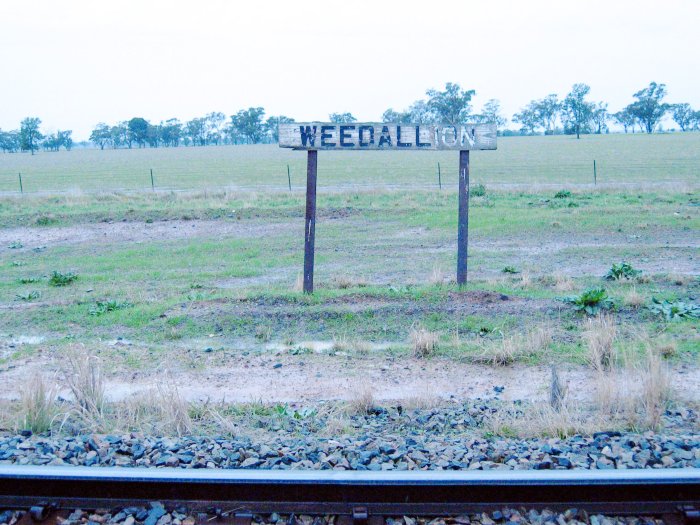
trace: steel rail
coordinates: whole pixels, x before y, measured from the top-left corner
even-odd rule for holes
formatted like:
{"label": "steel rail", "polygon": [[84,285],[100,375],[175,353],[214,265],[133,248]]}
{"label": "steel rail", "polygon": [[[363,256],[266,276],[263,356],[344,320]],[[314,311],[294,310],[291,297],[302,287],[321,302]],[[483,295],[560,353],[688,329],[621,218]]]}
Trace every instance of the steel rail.
{"label": "steel rail", "polygon": [[165,504],[185,504],[191,509],[227,509],[236,513],[294,513],[351,515],[359,522],[371,516],[412,515],[448,515],[461,513],[489,511],[506,507],[546,508],[561,510],[574,507],[594,512],[622,515],[666,515],[679,512],[687,521],[695,520],[700,506],[700,469],[521,471],[309,471],[221,469],[217,470],[124,468],[104,467],[48,467],[0,465],[0,507],[29,507],[41,504],[59,509],[80,508],[112,508],[145,504],[151,501],[159,501]]}

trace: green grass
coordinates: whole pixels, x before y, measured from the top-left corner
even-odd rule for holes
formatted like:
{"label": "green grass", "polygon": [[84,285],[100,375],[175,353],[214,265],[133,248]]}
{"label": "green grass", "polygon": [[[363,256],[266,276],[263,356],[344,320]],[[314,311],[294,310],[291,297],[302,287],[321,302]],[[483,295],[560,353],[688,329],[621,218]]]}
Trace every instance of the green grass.
{"label": "green grass", "polygon": [[[154,171],[156,188],[216,190],[223,188],[254,190],[281,191],[287,189],[287,164],[291,168],[293,188],[303,190],[305,183],[305,154],[271,145],[250,146],[194,147],[120,150],[75,149],[68,152],[40,152],[33,156],[26,154],[0,154],[0,192],[19,192],[18,173],[22,173],[24,192],[141,190],[150,191],[150,168]],[[472,153],[471,177],[473,182],[485,184],[487,193],[490,185],[534,183],[556,185],[590,184],[593,180],[593,159],[597,162],[598,183],[638,183],[681,182],[697,184],[700,161],[700,133],[675,133],[671,134],[621,134],[584,136],[579,140],[569,136],[525,137],[503,137],[498,139],[498,150]],[[319,157],[319,188],[334,188],[437,187],[437,162],[441,165],[443,185],[456,186],[458,156],[453,152],[324,152]],[[38,221],[39,225],[51,225],[51,216]]]}

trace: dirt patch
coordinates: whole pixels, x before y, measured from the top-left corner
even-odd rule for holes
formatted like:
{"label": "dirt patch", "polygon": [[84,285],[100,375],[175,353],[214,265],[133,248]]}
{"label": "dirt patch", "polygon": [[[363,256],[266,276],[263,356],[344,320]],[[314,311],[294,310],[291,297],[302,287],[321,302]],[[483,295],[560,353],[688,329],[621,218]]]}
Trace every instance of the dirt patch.
{"label": "dirt patch", "polygon": [[[263,402],[269,403],[294,402],[306,403],[320,401],[353,399],[361,389],[370,388],[376,400],[385,403],[398,400],[433,399],[438,398],[456,401],[484,398],[547,400],[550,371],[546,366],[516,366],[501,368],[463,363],[441,358],[419,359],[408,357],[323,355],[319,354],[292,355],[273,351],[265,351],[260,353],[231,355],[216,366],[207,366],[202,370],[187,370],[170,356],[158,369],[112,374],[107,380],[107,394],[110,399],[118,400],[127,398],[136,392],[147,390],[167,378],[174,381],[183,397],[190,401]],[[4,385],[0,398],[7,399],[17,398],[20,386],[35,371],[41,371],[49,378],[56,378],[61,358],[40,355],[15,364],[14,369],[0,368],[0,377]],[[571,365],[560,370],[560,375],[567,385],[570,397],[576,401],[590,401],[595,393],[593,371],[586,367]],[[700,389],[700,368],[687,365],[677,365],[672,370],[672,385],[680,398],[691,400]],[[204,361],[209,354],[201,354],[198,358]]]}
{"label": "dirt patch", "polygon": [[14,251],[20,252],[44,246],[53,246],[102,243],[139,243],[181,239],[216,237],[223,236],[227,237],[252,238],[270,235],[277,235],[283,232],[295,229],[297,225],[289,222],[273,221],[262,222],[223,220],[170,220],[150,223],[141,222],[92,223],[61,227],[26,227],[6,229],[0,229],[0,248],[17,241],[23,243],[23,248]]}

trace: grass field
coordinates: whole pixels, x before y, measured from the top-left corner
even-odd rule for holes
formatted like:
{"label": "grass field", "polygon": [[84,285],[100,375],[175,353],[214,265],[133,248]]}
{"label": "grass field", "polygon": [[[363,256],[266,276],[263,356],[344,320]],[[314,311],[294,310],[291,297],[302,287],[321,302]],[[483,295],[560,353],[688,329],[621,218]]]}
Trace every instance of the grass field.
{"label": "grass field", "polygon": [[[0,192],[19,192],[18,173],[22,174],[24,190],[28,192],[142,190],[150,190],[150,170],[153,169],[156,187],[160,189],[185,189],[284,190],[287,186],[287,164],[291,171],[293,188],[303,189],[305,182],[305,154],[268,145],[253,146],[116,150],[77,149],[69,152],[26,154],[0,154]],[[497,151],[475,152],[472,156],[472,180],[488,185],[575,184],[593,184],[593,160],[596,160],[598,184],[696,184],[700,178],[700,133],[675,133],[671,134],[623,134],[583,136],[580,140],[567,136],[499,138]],[[395,152],[322,152],[319,158],[319,187],[335,189],[430,188],[438,185],[436,164],[440,163],[444,187],[456,186],[457,156],[454,152]]]}
{"label": "grass field", "polygon": [[[459,289],[454,283],[457,197],[453,186],[435,187],[434,164],[440,160],[444,177],[456,170],[456,155],[321,154],[319,182],[330,191],[319,191],[316,237],[316,294],[306,297],[296,287],[303,259],[304,193],[284,191],[288,159],[299,191],[305,156],[268,146],[105,151],[86,150],[55,154],[1,156],[2,168],[23,169],[29,190],[42,193],[0,196],[0,376],[8,386],[2,395],[12,397],[32,369],[55,374],[68,352],[80,347],[102,358],[112,394],[118,398],[158,380],[164,370],[175,375],[187,398],[291,400],[347,397],[370,377],[379,398],[406,396],[405,381],[456,398],[489,394],[495,382],[508,380],[509,391],[525,397],[541,395],[550,362],[570,368],[571,377],[582,378],[575,396],[586,397],[592,334],[598,322],[562,299],[602,286],[611,300],[611,348],[628,358],[652,348],[682,372],[676,378],[692,398],[697,389],[700,323],[690,316],[668,319],[650,310],[653,298],[693,307],[700,293],[700,197],[697,192],[700,161],[700,133],[652,136],[552,137],[502,139],[498,151],[473,154],[474,180],[486,184],[485,193],[472,196],[470,210],[469,285]],[[157,174],[171,166],[170,186],[201,191],[123,191],[50,193],[54,190],[138,187],[127,171],[148,160]],[[643,273],[628,279],[604,281],[603,274],[623,260]],[[592,156],[598,160],[600,178],[614,180],[617,185],[593,188],[584,169]],[[516,366],[533,381],[513,381],[490,371],[493,363]],[[32,186],[30,163],[40,172],[43,187]],[[415,355],[426,343],[431,342],[427,358]]]}

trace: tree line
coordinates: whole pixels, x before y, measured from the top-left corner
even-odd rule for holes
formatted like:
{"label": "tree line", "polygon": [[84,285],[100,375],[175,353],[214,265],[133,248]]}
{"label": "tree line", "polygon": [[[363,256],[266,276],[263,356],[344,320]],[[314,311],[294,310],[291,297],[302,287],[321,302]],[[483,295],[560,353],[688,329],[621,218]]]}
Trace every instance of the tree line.
{"label": "tree line", "polygon": [[57,151],[62,147],[68,151],[73,147],[72,130],[60,131],[45,135],[40,132],[41,119],[34,117],[27,117],[20,124],[20,130],[4,131],[0,128],[0,150],[7,153],[11,153],[19,151],[30,151],[32,155],[42,147],[47,151]]}
{"label": "tree line", "polygon": [[[430,89],[426,91],[427,98],[417,100],[402,112],[389,108],[382,115],[382,122],[427,124],[437,122],[452,125],[468,121],[496,123],[501,135],[564,134],[577,135],[608,132],[610,121],[619,124],[625,131],[651,133],[658,130],[661,120],[669,113],[681,131],[697,130],[700,126],[700,111],[695,110],[687,103],[669,104],[664,101],[667,92],[665,84],[652,83],[633,94],[634,101],[614,114],[609,112],[607,103],[589,100],[590,87],[582,83],[575,84],[567,95],[560,100],[557,94],[550,94],[541,99],[533,100],[512,116],[512,122],[521,125],[517,131],[504,129],[508,121],[501,113],[499,100],[489,99],[477,113],[470,104],[476,90],[465,90],[455,83],[447,83],[443,90]],[[209,145],[274,143],[278,141],[278,124],[291,123],[294,119],[283,115],[266,117],[264,107],[249,107],[227,117],[224,113],[215,112],[184,122],[174,118],[154,124],[139,116],[113,125],[98,123],[92,131],[89,140],[101,149],[108,148],[203,146]],[[62,147],[69,150],[73,144],[70,130],[44,135],[40,132],[41,119],[33,117],[22,120],[19,131],[0,131],[0,149],[5,152],[48,150],[57,151]],[[350,112],[329,114],[329,121],[336,123],[351,123],[357,120]]]}

